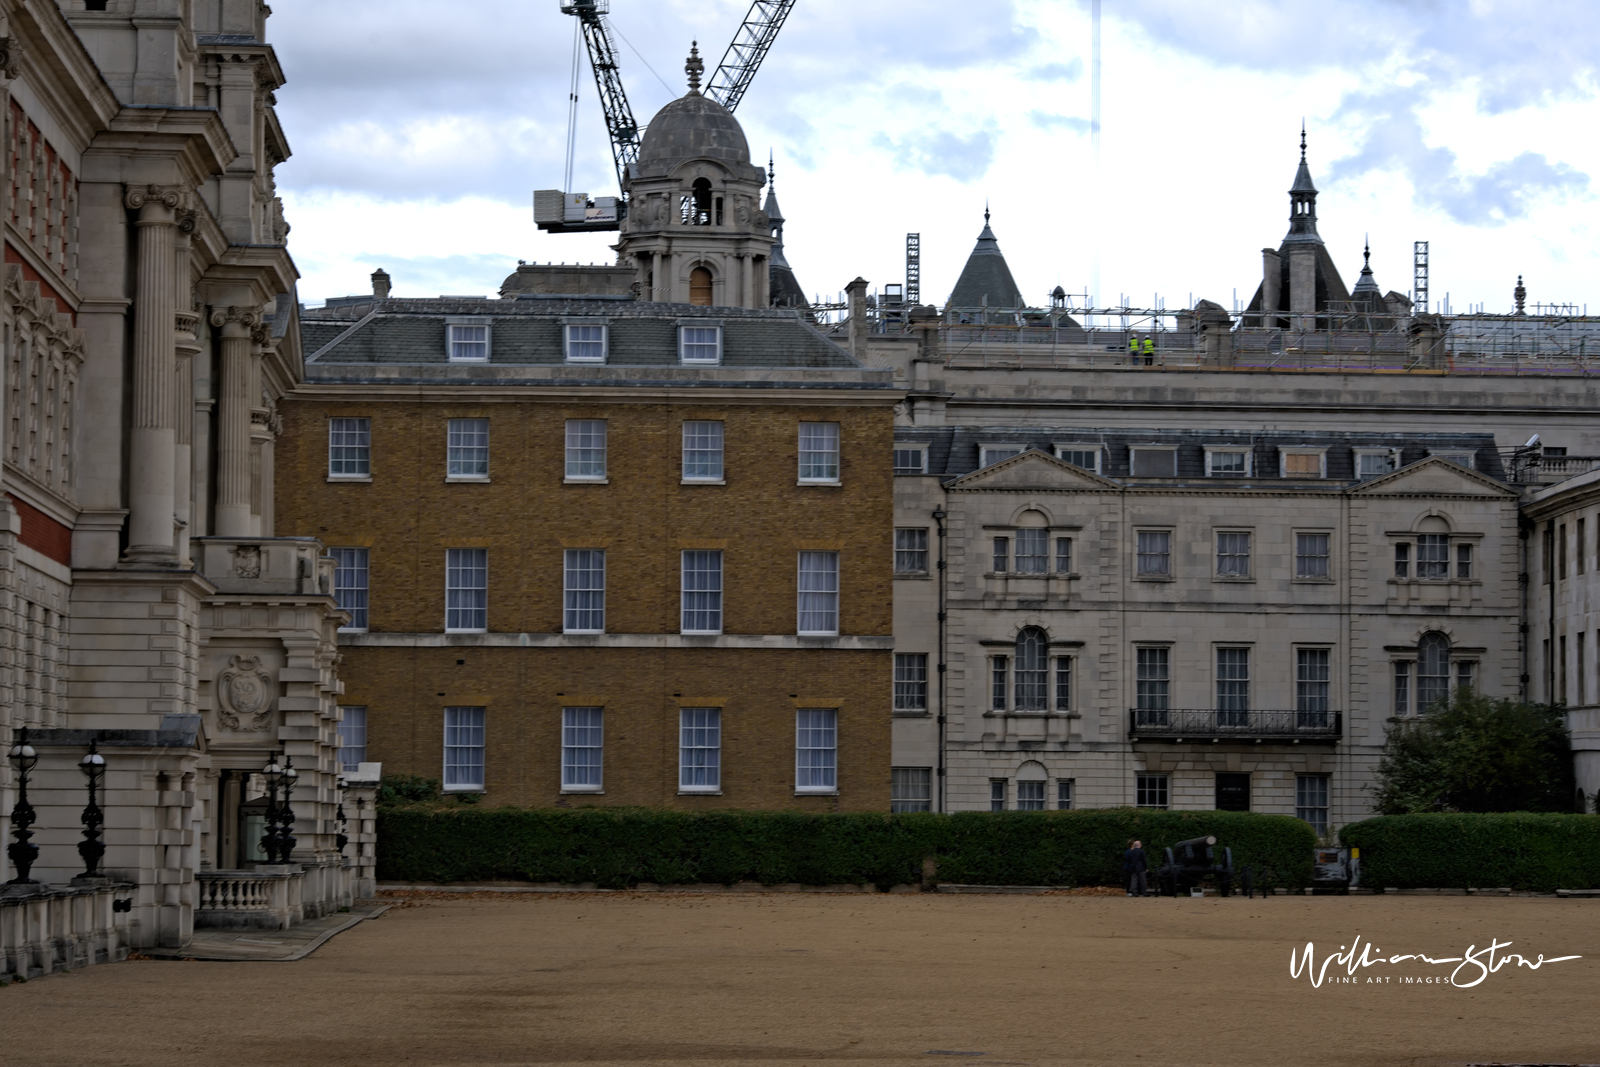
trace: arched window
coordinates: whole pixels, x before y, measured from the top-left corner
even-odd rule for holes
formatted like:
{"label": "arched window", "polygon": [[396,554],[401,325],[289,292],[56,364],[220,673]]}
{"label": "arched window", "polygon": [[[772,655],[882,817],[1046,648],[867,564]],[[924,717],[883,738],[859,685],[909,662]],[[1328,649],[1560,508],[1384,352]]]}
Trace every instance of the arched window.
{"label": "arched window", "polygon": [[1442,633],[1429,632],[1420,639],[1418,647],[1417,676],[1417,711],[1426,711],[1437,701],[1449,698],[1450,668],[1449,643]]}
{"label": "arched window", "polygon": [[712,218],[712,198],[710,181],[704,178],[697,178],[693,184],[693,215],[690,221],[692,225],[710,225]]}
{"label": "arched window", "polygon": [[713,283],[712,276],[709,270],[703,267],[696,267],[690,272],[689,301],[691,305],[706,306],[711,306],[713,302]]}
{"label": "arched window", "polygon": [[1016,775],[1017,811],[1044,811],[1046,806],[1045,794],[1048,777],[1047,769],[1038,761],[1029,761],[1022,764]]}
{"label": "arched window", "polygon": [[1015,711],[1044,711],[1048,709],[1048,675],[1047,638],[1043,631],[1033,626],[1022,630],[1017,637],[1015,649]]}

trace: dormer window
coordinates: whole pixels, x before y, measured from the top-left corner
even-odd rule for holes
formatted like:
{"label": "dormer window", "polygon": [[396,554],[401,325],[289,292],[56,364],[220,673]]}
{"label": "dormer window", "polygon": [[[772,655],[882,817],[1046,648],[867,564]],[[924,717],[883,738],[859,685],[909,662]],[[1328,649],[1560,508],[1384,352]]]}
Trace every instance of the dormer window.
{"label": "dormer window", "polygon": [[1458,464],[1469,469],[1474,469],[1474,455],[1471,451],[1457,450],[1433,450],[1429,449],[1429,458],[1438,458]]}
{"label": "dormer window", "polygon": [[1176,476],[1176,450],[1171,447],[1151,447],[1137,446],[1130,449],[1130,475],[1134,477],[1165,477],[1170,478]]}
{"label": "dormer window", "polygon": [[1247,447],[1206,447],[1207,477],[1227,477],[1240,478],[1249,477],[1251,473],[1250,466],[1251,452]]}
{"label": "dormer window", "polygon": [[485,362],[489,359],[490,337],[490,320],[485,317],[455,317],[446,319],[447,349],[448,360],[452,362]]}
{"label": "dormer window", "polygon": [[685,364],[719,364],[721,357],[721,326],[680,326],[680,361]]}
{"label": "dormer window", "polygon": [[1354,451],[1355,461],[1355,472],[1357,479],[1363,481],[1378,477],[1398,469],[1401,457],[1400,450],[1391,448],[1379,448],[1363,449],[1359,448]]}
{"label": "dormer window", "polygon": [[568,363],[605,363],[607,355],[607,328],[606,324],[586,323],[570,323],[564,326],[565,340],[565,358]]}
{"label": "dormer window", "polygon": [[1280,477],[1296,479],[1320,479],[1326,477],[1326,448],[1285,448],[1280,450]]}
{"label": "dormer window", "polygon": [[980,467],[986,467],[1022,454],[1025,449],[1021,444],[997,444],[984,444],[980,446]]}

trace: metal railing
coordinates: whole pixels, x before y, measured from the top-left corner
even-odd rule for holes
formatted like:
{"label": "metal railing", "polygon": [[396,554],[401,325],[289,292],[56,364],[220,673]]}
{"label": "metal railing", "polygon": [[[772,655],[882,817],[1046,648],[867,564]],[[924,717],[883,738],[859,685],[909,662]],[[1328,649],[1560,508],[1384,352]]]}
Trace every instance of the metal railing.
{"label": "metal railing", "polygon": [[1336,742],[1342,737],[1342,714],[1338,711],[1179,709],[1137,709],[1129,709],[1129,736],[1131,740],[1196,741],[1257,741]]}

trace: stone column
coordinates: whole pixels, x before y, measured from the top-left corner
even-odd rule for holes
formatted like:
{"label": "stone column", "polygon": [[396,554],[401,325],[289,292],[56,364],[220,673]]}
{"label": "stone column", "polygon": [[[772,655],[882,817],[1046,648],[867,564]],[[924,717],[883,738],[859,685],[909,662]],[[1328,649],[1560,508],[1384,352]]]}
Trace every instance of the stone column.
{"label": "stone column", "polygon": [[251,416],[254,375],[251,332],[257,317],[253,309],[230,308],[215,310],[211,318],[212,325],[222,330],[222,363],[217,422],[215,530],[219,537],[244,537],[253,536],[251,517]]}
{"label": "stone column", "polygon": [[190,273],[190,234],[194,222],[191,215],[180,222],[175,243],[175,267],[178,284],[178,307],[175,317],[175,435],[174,480],[176,540],[176,558],[181,567],[191,566],[190,539],[193,533],[193,448],[194,403],[193,358],[201,351],[197,336],[200,315],[189,309],[193,298]]}
{"label": "stone column", "polygon": [[746,254],[740,254],[738,257],[741,277],[740,300],[740,306],[754,308],[759,306],[756,302],[753,287],[753,266],[752,257]]}
{"label": "stone column", "polygon": [[662,256],[657,252],[649,252],[649,259],[650,269],[648,300],[652,302],[660,300],[660,291]]}
{"label": "stone column", "polygon": [[128,564],[172,565],[176,563],[175,540],[175,322],[177,289],[175,246],[181,189],[146,185],[128,190],[126,206],[139,212],[133,350],[133,404],[130,440],[128,547],[123,561]]}

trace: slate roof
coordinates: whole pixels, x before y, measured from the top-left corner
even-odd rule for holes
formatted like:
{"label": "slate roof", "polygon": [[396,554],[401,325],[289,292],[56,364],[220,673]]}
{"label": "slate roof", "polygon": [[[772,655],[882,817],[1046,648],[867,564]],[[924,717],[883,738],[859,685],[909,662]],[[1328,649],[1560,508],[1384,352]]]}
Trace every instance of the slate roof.
{"label": "slate roof", "polygon": [[989,213],[986,209],[984,227],[968,260],[947,302],[947,308],[974,309],[984,306],[994,310],[1012,310],[1023,306],[1022,296],[1015,282],[989,223]]}
{"label": "slate roof", "polygon": [[668,103],[650,121],[641,139],[637,167],[641,175],[665,174],[686,159],[705,158],[729,164],[750,164],[750,153],[744,132],[732,113],[715,101],[692,89],[688,94]]}
{"label": "slate roof", "polygon": [[793,310],[727,308],[603,298],[522,298],[511,300],[463,299],[386,299],[377,303],[371,317],[360,321],[317,319],[315,310],[306,311],[300,330],[309,368],[333,364],[376,364],[412,366],[449,363],[446,348],[446,318],[457,316],[483,317],[491,323],[489,365],[564,365],[563,319],[604,320],[608,323],[608,366],[679,367],[676,329],[680,322],[700,320],[723,325],[722,367],[758,368],[858,368],[862,365]]}
{"label": "slate roof", "polygon": [[[929,445],[928,472],[949,481],[978,469],[980,445],[1011,444],[1034,448],[1053,455],[1056,443],[1097,447],[1102,451],[1100,474],[1113,479],[1130,477],[1130,445],[1175,445],[1177,450],[1177,481],[1242,482],[1249,484],[1278,481],[1278,448],[1327,447],[1326,482],[1356,481],[1354,448],[1400,448],[1400,467],[1428,458],[1429,450],[1472,450],[1476,472],[1504,482],[1506,475],[1492,434],[1448,433],[1273,432],[1206,430],[1112,429],[1057,425],[1053,426],[951,426],[924,429],[896,428],[895,442]],[[1245,480],[1207,477],[1205,467],[1206,446],[1240,445],[1251,448],[1253,476]],[[1153,479],[1140,478],[1138,484],[1154,483]]]}

